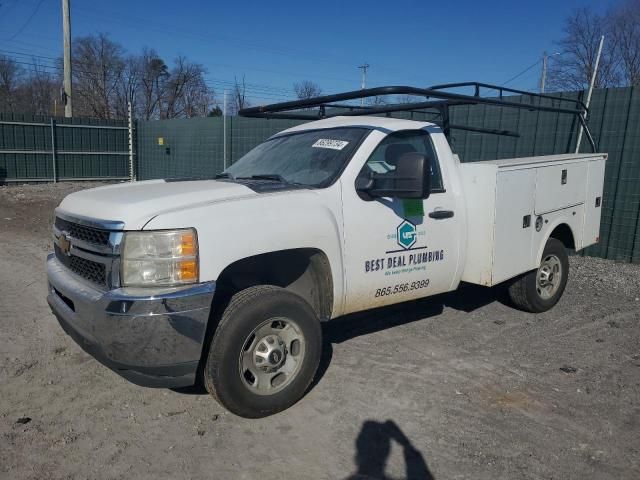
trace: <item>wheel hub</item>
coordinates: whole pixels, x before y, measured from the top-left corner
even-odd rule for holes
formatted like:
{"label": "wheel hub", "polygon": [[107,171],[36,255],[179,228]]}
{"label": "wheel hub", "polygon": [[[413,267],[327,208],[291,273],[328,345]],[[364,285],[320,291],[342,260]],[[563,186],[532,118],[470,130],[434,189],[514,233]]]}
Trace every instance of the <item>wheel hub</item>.
{"label": "wheel hub", "polygon": [[554,255],[549,255],[544,258],[538,270],[537,280],[536,285],[538,293],[543,299],[551,298],[557,291],[559,289],[562,277],[562,266],[559,258]]}
{"label": "wheel hub", "polygon": [[540,279],[541,283],[550,282],[554,281],[553,280],[554,275],[553,273],[548,266],[544,265],[541,269],[540,274]]}
{"label": "wheel hub", "polygon": [[276,317],[265,320],[252,331],[243,343],[243,347],[238,362],[240,378],[246,387],[252,392],[259,395],[271,395],[280,391],[292,382],[299,372],[305,358],[306,342],[301,330],[293,319],[282,317]]}
{"label": "wheel hub", "polygon": [[254,351],[254,361],[256,366],[264,371],[272,372],[276,371],[286,362],[287,350],[284,342],[279,335],[267,335],[258,341]]}

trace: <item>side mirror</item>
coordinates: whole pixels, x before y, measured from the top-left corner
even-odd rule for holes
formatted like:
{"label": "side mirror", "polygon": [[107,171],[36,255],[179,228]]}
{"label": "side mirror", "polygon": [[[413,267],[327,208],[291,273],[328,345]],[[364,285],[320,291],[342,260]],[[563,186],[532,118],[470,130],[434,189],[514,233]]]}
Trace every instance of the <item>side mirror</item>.
{"label": "side mirror", "polygon": [[425,199],[429,197],[431,184],[431,159],[418,153],[410,152],[402,155],[398,158],[395,170],[382,174],[374,173],[370,178],[359,178],[356,182],[356,190],[370,197],[390,197],[404,199]]}

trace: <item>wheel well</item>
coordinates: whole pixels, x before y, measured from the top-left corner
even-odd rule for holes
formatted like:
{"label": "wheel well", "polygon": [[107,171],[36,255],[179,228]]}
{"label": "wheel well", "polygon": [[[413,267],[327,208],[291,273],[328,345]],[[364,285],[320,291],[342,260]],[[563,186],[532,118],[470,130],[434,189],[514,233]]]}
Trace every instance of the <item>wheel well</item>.
{"label": "wheel well", "polygon": [[562,242],[565,248],[575,250],[575,243],[574,239],[573,234],[570,228],[567,224],[560,224],[554,229],[550,235],[550,238],[554,238]]}
{"label": "wheel well", "polygon": [[216,293],[213,300],[214,305],[218,307],[227,303],[229,298],[236,292],[255,285],[275,285],[286,289],[305,299],[314,310],[320,320],[328,320],[331,316],[333,305],[333,283],[330,265],[326,255],[318,249],[302,248],[267,253],[241,259],[226,267],[218,278],[216,284]]}

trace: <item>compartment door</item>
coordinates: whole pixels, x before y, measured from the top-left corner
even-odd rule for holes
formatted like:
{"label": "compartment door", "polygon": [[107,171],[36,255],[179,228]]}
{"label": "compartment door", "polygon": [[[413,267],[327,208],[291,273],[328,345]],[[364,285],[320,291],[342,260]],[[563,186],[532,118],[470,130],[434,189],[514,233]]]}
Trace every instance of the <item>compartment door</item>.
{"label": "compartment door", "polygon": [[536,186],[535,213],[538,215],[580,204],[585,202],[585,186],[587,179],[588,162],[581,162],[579,163],[570,163],[536,168],[537,173]]}
{"label": "compartment door", "polygon": [[[525,170],[499,171],[497,180],[496,195],[496,206],[492,280],[493,285],[535,268],[532,261],[532,245],[535,226],[534,204],[536,181],[536,169],[527,169]],[[525,216],[529,216],[528,226],[525,220]]]}
{"label": "compartment door", "polygon": [[588,181],[586,191],[586,196],[584,214],[584,222],[582,242],[582,247],[588,246],[599,241],[600,226],[602,209],[603,191],[603,186],[605,170],[605,159],[595,161],[591,161],[588,165]]}

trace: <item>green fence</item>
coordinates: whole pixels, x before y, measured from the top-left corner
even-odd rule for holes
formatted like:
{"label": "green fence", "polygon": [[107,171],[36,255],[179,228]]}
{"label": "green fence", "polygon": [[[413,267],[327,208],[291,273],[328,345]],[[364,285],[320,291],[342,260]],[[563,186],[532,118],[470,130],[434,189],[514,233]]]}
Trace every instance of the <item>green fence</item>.
{"label": "green fence", "polygon": [[223,170],[225,165],[233,163],[258,144],[280,131],[303,122],[284,120],[269,120],[238,117],[212,117],[208,118],[177,119],[154,121],[138,121],[137,126],[138,149],[139,159],[137,166],[137,180],[143,180],[157,178],[191,177],[212,177]]}
{"label": "green fence", "polygon": [[0,183],[22,181],[30,182],[39,181],[106,179],[122,179],[129,178],[129,155],[129,128],[127,122],[75,118],[71,119],[0,113]]}

